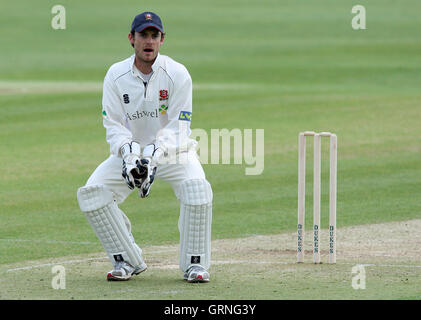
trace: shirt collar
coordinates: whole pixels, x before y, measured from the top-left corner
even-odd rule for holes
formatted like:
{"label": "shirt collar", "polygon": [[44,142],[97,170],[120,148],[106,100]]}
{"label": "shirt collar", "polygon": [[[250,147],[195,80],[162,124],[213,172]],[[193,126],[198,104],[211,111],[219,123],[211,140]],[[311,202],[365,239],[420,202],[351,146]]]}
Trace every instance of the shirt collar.
{"label": "shirt collar", "polygon": [[[152,66],[153,73],[154,72],[156,72],[160,66],[161,58],[161,56],[159,52]],[[132,74],[136,76],[137,75],[139,71],[137,69],[134,64],[135,59],[135,55],[134,53],[131,57],[131,68]]]}

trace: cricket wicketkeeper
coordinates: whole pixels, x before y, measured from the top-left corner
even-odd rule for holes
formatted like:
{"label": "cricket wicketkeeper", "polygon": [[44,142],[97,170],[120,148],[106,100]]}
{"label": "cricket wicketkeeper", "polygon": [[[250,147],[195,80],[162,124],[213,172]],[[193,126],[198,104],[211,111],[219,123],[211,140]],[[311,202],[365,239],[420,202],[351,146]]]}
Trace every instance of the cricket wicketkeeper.
{"label": "cricket wicketkeeper", "polygon": [[102,106],[103,124],[106,130],[106,139],[110,146],[110,156],[97,167],[84,186],[78,189],[77,196],[80,207],[105,249],[114,268],[107,275],[107,280],[126,280],[146,270],[147,266],[142,256],[142,250],[136,243],[131,231],[131,224],[127,216],[118,207],[136,187],[141,198],[147,197],[155,179],[162,179],[170,183],[180,203],[179,229],[180,241],[179,264],[186,280],[190,282],[208,282],[211,253],[212,189],[206,178],[196,152],[196,141],[189,138],[192,112],[192,80],[186,68],[168,57],[159,54],[165,35],[160,17],[152,12],[143,12],[134,18],[128,38],[134,50],[134,55],[111,66],[104,79]]}

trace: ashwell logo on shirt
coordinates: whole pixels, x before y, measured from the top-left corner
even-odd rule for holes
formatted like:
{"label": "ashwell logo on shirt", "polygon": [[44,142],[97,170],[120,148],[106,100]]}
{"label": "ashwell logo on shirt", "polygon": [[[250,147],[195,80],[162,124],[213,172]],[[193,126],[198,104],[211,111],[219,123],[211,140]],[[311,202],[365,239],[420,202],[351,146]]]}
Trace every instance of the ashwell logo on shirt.
{"label": "ashwell logo on shirt", "polygon": [[159,112],[158,114],[158,109],[153,110],[155,111],[151,111],[139,110],[135,112],[137,113],[131,113],[133,114],[126,113],[126,116],[128,120],[133,120],[145,118],[158,118]]}

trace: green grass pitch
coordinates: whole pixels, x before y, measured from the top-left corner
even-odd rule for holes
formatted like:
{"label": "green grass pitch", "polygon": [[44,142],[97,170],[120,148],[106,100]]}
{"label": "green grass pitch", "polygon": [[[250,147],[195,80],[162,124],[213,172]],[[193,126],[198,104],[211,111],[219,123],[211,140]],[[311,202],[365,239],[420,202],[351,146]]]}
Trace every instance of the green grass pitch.
{"label": "green grass pitch", "polygon": [[[284,259],[274,248],[273,265],[215,264],[211,272],[212,282],[207,286],[188,286],[179,280],[181,273],[174,269],[153,269],[129,282],[113,286],[106,282],[104,272],[110,267],[105,259],[93,269],[69,267],[67,290],[51,290],[51,267],[33,268],[24,273],[14,269],[24,266],[60,262],[75,256],[85,259],[105,253],[78,206],[75,193],[109,152],[101,117],[101,82],[110,65],[133,54],[127,36],[133,16],[145,10],[155,11],[161,16],[167,34],[161,52],[184,64],[190,72],[194,85],[192,128],[210,129],[264,129],[264,172],[260,175],[244,175],[248,165],[203,165],[214,192],[212,240],[237,239],[293,233],[297,229],[297,160],[298,132],[308,130],[335,132],[338,137],[338,238],[341,228],[369,226],[375,224],[416,221],[421,218],[421,91],[421,22],[419,15],[421,4],[418,0],[304,1],[283,0],[243,1],[156,1],[146,8],[138,1],[60,1],[66,9],[66,30],[54,30],[51,26],[53,1],[21,1],[3,2],[0,14],[0,245],[0,299],[113,299],[113,292],[132,291],[131,299],[314,299],[421,299],[421,257],[411,256],[393,259],[369,271],[367,290],[354,290],[351,285],[351,265],[373,261],[338,255],[338,266],[294,265],[294,252]],[[148,199],[140,199],[133,193],[121,207],[131,220],[135,238],[142,247],[178,245],[178,204],[169,185],[157,180]],[[353,30],[351,8],[358,3],[366,7],[367,30]],[[324,160],[322,192],[322,228],[327,226],[328,177]],[[311,172],[309,168],[307,188],[307,230],[311,223]],[[408,245],[420,244],[419,233],[410,236]],[[407,263],[406,257],[415,266],[404,271],[397,266]],[[231,271],[238,275],[238,281],[226,280]],[[253,262],[255,255],[236,258]],[[289,263],[286,268],[275,261]],[[278,243],[281,250],[286,243]]]}

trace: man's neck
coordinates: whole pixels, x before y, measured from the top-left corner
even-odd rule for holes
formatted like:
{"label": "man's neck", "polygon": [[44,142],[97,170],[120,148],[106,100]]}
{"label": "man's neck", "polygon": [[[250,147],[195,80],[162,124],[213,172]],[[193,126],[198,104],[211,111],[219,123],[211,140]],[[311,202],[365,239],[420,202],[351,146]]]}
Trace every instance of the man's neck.
{"label": "man's neck", "polygon": [[150,62],[146,62],[140,61],[135,55],[135,59],[134,63],[137,69],[144,74],[148,74],[152,72],[152,66],[156,59],[154,61]]}

